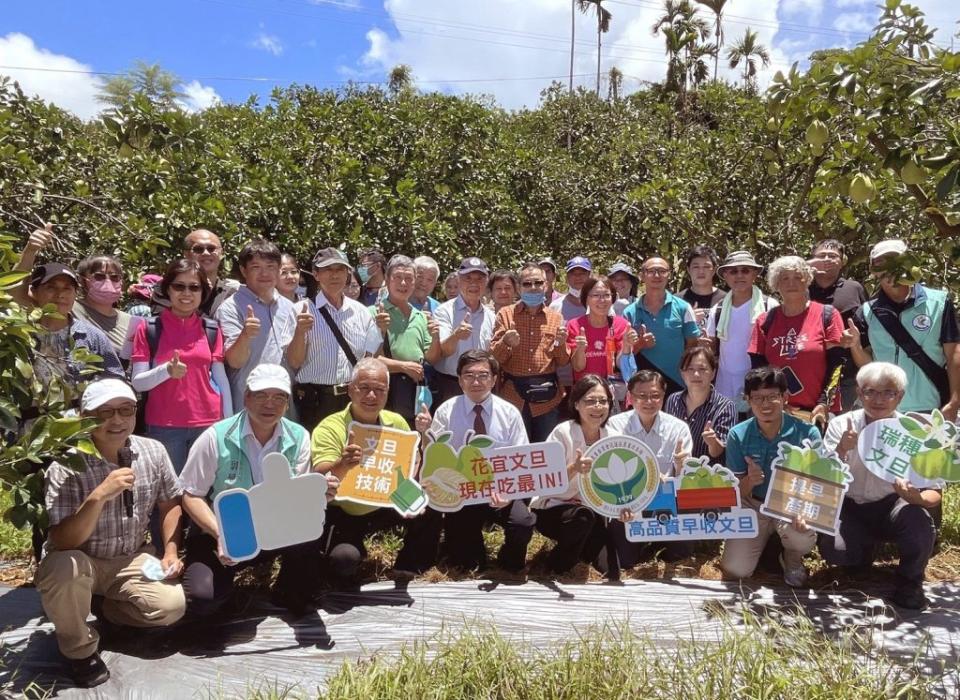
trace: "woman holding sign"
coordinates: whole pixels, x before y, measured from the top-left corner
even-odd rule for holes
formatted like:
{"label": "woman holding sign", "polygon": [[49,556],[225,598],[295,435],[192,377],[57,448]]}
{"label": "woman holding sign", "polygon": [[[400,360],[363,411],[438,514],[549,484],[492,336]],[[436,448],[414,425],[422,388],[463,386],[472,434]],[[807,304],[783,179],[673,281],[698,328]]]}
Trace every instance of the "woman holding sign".
{"label": "woman holding sign", "polygon": [[[896,409],[905,392],[907,380],[903,369],[890,363],[873,362],[863,366],[857,373],[857,393],[864,408],[835,417],[828,426],[823,445],[849,465],[853,480],[843,500],[838,535],[820,535],[819,546],[822,555],[829,564],[868,570],[873,562],[876,546],[881,542],[892,541],[897,544],[900,558],[896,574],[898,582],[891,601],[898,606],[910,609],[924,609],[928,604],[922,586],[926,566],[934,547],[936,532],[930,510],[941,503],[941,492],[933,488],[919,488],[909,483],[910,469],[902,472],[898,464],[912,464],[911,452],[918,452],[921,441],[898,422],[888,429],[891,436],[898,435],[895,448],[890,446],[891,438],[881,438],[881,430],[864,430],[872,423],[902,416]],[[861,432],[875,439],[858,444]]]}
{"label": "woman holding sign", "polygon": [[614,399],[609,384],[597,374],[588,374],[577,381],[572,388],[568,399],[572,419],[558,424],[546,440],[550,442],[558,442],[563,445],[568,466],[569,488],[561,495],[534,499],[530,507],[537,512],[536,529],[542,534],[554,540],[556,545],[548,556],[547,565],[551,573],[563,573],[580,562],[594,562],[607,540],[603,517],[582,503],[579,496],[579,475],[589,473],[592,466],[592,460],[581,457],[588,447],[609,434],[606,425]]}

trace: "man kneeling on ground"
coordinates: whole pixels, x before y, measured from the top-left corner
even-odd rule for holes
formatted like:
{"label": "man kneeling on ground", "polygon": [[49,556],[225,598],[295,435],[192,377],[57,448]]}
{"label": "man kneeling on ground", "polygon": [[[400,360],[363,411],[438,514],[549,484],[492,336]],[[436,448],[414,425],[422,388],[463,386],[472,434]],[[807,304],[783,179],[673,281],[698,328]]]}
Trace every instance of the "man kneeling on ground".
{"label": "man kneeling on ground", "polygon": [[[271,601],[299,616],[308,612],[317,581],[319,568],[319,540],[263,552],[254,558],[238,564],[225,555],[220,542],[218,522],[211,505],[219,492],[235,488],[248,489],[263,481],[262,459],[272,453],[280,453],[288,460],[294,477],[310,472],[309,435],[303,427],[285,418],[291,394],[289,374],[283,367],[273,364],[260,364],[247,377],[242,411],[209,427],[192,446],[181,476],[184,492],[184,509],[192,520],[186,543],[187,570],[184,583],[192,609],[201,615],[213,613],[229,601],[233,592],[233,576],[241,569],[281,556],[281,565]],[[339,483],[334,479],[328,479],[328,501]]]}
{"label": "man kneeling on ground", "polygon": [[[180,540],[181,492],[171,461],[160,442],[132,435],[135,426],[137,403],[133,389],[120,379],[110,378],[90,383],[81,397],[81,414],[99,422],[90,434],[100,456],[83,455],[86,469],[80,473],[54,461],[46,472],[46,507],[51,527],[37,575],[37,586],[46,615],[53,622],[59,648],[68,661],[71,675],[78,686],[93,687],[106,681],[110,674],[98,653],[99,633],[87,623],[93,595],[104,596],[103,613],[109,623],[145,628],[170,625],[184,616],[185,592],[177,581],[183,568],[177,553]],[[158,507],[162,523],[164,580],[149,580],[141,571],[155,549],[145,541],[151,512]]]}

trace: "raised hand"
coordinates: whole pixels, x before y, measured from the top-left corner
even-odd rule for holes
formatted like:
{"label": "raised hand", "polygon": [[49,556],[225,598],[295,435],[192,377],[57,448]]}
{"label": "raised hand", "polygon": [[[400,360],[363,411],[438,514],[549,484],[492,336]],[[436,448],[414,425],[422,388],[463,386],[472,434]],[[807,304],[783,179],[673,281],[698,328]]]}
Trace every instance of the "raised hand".
{"label": "raised hand", "polygon": [[576,347],[574,351],[581,352],[585,352],[587,348],[587,338],[582,328],[575,338]]}
{"label": "raised hand", "polygon": [[427,329],[431,338],[439,338],[440,328],[439,322],[436,321],[431,313],[426,311],[422,312],[426,318],[427,322]]}
{"label": "raised hand", "polygon": [[637,330],[631,327],[625,335],[623,342],[623,348],[622,352],[625,354],[631,354],[640,348],[638,347],[639,341],[639,336]]}
{"label": "raised hand", "polygon": [[858,440],[858,431],[854,430],[852,419],[848,415],[845,429],[837,445],[837,452],[842,455],[846,455],[850,450],[856,448]]}
{"label": "raised hand", "polygon": [[126,490],[130,490],[134,487],[135,475],[132,468],[118,468],[109,472],[108,476],[93,491],[106,501],[110,501],[114,499]]}
{"label": "raised hand", "polygon": [[29,235],[25,249],[35,254],[43,250],[50,245],[53,239],[53,224],[48,223],[41,229],[36,229]]}
{"label": "raised hand", "polygon": [[419,411],[415,418],[415,427],[418,432],[425,433],[430,427],[432,423],[432,417],[426,404],[421,404]]}
{"label": "raised hand", "polygon": [[701,435],[704,441],[707,445],[711,445],[717,448],[723,449],[725,447],[724,443],[720,440],[713,428],[712,421],[708,420],[705,424],[704,429]]}
{"label": "raised hand", "polygon": [[187,372],[187,366],[180,361],[179,350],[175,350],[170,361],[167,362],[167,370],[170,378],[178,380],[184,377]]}
{"label": "raised hand", "polygon": [[852,318],[848,319],[846,330],[843,331],[840,342],[840,346],[847,349],[860,346],[861,342],[861,333]]}
{"label": "raised hand", "polygon": [[454,333],[458,340],[464,340],[468,339],[472,336],[473,328],[471,324],[471,314],[468,310],[463,320],[457,328]]}
{"label": "raised hand", "polygon": [[517,347],[520,343],[520,335],[516,329],[511,328],[505,332],[502,338],[503,341],[507,346],[512,348]]}
{"label": "raised hand", "polygon": [[376,324],[380,330],[384,334],[388,331],[390,324],[390,317],[381,300],[377,306],[377,313],[375,319]]}
{"label": "raised hand", "polygon": [[260,332],[260,321],[257,317],[252,306],[248,305],[247,308],[247,314],[244,323],[242,334],[251,339],[257,337]]}
{"label": "raised hand", "polygon": [[653,333],[649,332],[645,324],[641,324],[639,332],[639,340],[637,345],[635,345],[634,349],[644,349],[652,347],[656,344],[656,339]]}
{"label": "raised hand", "polygon": [[301,336],[311,331],[314,325],[314,317],[309,308],[309,302],[304,301],[296,317],[296,328],[295,332],[300,334]]}
{"label": "raised hand", "polygon": [[765,477],[761,468],[752,457],[746,455],[745,460],[747,464],[747,472],[746,476],[740,478],[741,487],[747,490],[748,492],[765,481]]}
{"label": "raised hand", "polygon": [[342,451],[340,461],[343,466],[351,467],[355,466],[361,462],[363,454],[362,449],[356,442],[354,430],[350,430],[347,441]]}
{"label": "raised hand", "polygon": [[678,438],[676,441],[673,457],[677,473],[679,474],[683,467],[684,462],[689,455],[684,446],[684,442],[682,438]]}

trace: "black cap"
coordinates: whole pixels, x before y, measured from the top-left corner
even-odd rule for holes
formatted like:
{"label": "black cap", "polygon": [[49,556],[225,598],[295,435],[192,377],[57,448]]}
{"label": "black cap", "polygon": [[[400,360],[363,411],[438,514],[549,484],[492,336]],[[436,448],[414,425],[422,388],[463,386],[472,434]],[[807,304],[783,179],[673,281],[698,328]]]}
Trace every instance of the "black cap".
{"label": "black cap", "polygon": [[30,279],[30,287],[35,288],[45,283],[58,276],[65,276],[72,280],[75,285],[79,285],[79,280],[77,274],[70,268],[60,263],[52,262],[36,266],[32,271]]}
{"label": "black cap", "polygon": [[489,274],[489,270],[485,262],[481,259],[477,257],[468,257],[463,259],[458,270],[458,274],[463,275],[473,272],[481,272],[488,275]]}

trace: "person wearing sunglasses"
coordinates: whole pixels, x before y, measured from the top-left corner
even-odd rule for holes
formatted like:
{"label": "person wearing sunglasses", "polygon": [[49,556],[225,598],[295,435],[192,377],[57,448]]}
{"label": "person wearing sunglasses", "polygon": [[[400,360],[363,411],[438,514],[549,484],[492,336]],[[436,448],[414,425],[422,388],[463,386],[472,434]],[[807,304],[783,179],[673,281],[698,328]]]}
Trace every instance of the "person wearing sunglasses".
{"label": "person wearing sunglasses", "polygon": [[918,487],[901,477],[891,483],[875,475],[865,467],[858,449],[859,432],[872,422],[901,416],[897,409],[907,387],[907,375],[902,368],[887,362],[871,362],[860,368],[856,376],[858,397],[863,407],[833,418],[828,425],[823,444],[848,464],[853,478],[844,497],[837,536],[819,535],[819,552],[829,564],[867,572],[872,568],[878,546],[884,542],[894,542],[899,550],[899,561],[896,571],[896,585],[890,600],[897,606],[909,609],[925,609],[929,604],[922,586],[926,566],[935,546],[936,529],[932,512],[941,502],[941,492],[938,488]]}
{"label": "person wearing sunglasses", "polygon": [[219,306],[240,288],[240,283],[236,280],[219,277],[220,267],[223,257],[223,250],[220,239],[211,231],[204,229],[198,229],[189,233],[184,239],[183,245],[184,257],[197,262],[203,271],[211,291],[204,299],[200,308],[201,314],[213,318]]}
{"label": "person wearing sunglasses", "polygon": [[109,339],[119,357],[125,363],[129,361],[134,336],[143,319],[116,308],[124,289],[124,278],[120,262],[114,257],[106,255],[93,255],[81,261],[77,269],[80,282],[79,297],[73,308],[73,314],[100,328]]}
{"label": "person wearing sunglasses", "polygon": [[209,284],[198,263],[188,259],[179,259],[168,266],[160,283],[160,292],[171,304],[156,317],[149,319],[136,333],[132,356],[132,384],[137,391],[146,392],[145,417],[146,435],[159,441],[166,447],[177,475],[181,473],[191,446],[206,428],[233,413],[231,390],[224,366],[223,336],[216,323],[201,316],[199,309],[203,300],[210,292]]}
{"label": "person wearing sunglasses", "polygon": [[[184,588],[178,581],[183,568],[179,555],[182,491],[164,447],[154,440],[133,435],[138,404],[132,388],[119,378],[111,378],[90,382],[81,399],[81,414],[97,422],[89,434],[98,454],[81,454],[85,469],[81,470],[54,461],[46,471],[45,501],[50,527],[35,581],[45,613],[54,625],[57,642],[75,684],[89,688],[107,681],[111,675],[98,652],[100,638],[96,627],[87,623],[93,595],[103,596],[103,607],[98,616],[113,624],[140,628],[168,626],[181,618],[186,608]],[[143,568],[151,559],[155,546],[146,542],[147,521],[155,508],[159,509],[163,523],[160,568],[163,577],[156,581],[143,574]],[[129,449],[130,462],[122,454]]]}
{"label": "person wearing sunglasses", "polygon": [[721,302],[712,307],[708,315],[706,325],[706,336],[712,341],[711,346],[718,360],[715,388],[718,393],[734,401],[740,419],[744,421],[750,408],[742,396],[744,377],[751,368],[751,361],[747,351],[756,317],[779,304],[776,300],[764,294],[756,284],[756,279],[763,268],[755,260],[753,255],[746,251],[736,251],[728,254],[718,269],[718,273],[725,282],[729,290]]}

